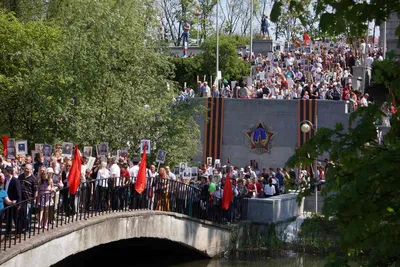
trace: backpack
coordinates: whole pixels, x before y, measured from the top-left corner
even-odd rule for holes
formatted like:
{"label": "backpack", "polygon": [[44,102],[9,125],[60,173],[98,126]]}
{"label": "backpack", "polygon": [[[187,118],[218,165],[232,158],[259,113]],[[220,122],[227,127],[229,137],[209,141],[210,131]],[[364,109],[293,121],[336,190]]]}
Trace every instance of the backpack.
{"label": "backpack", "polygon": [[326,93],[326,99],[331,100],[333,100],[333,89],[329,89]]}
{"label": "backpack", "polygon": [[334,87],[333,90],[332,94],[333,98],[333,100],[340,100],[340,93],[338,88],[336,87]]}

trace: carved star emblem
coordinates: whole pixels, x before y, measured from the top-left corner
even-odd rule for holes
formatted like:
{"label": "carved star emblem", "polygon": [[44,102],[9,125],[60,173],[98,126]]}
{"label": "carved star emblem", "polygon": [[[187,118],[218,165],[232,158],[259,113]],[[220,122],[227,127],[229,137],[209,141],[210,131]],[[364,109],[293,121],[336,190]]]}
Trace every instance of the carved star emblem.
{"label": "carved star emblem", "polygon": [[263,123],[261,122],[254,126],[249,129],[250,130],[245,131],[246,136],[250,142],[250,149],[255,152],[259,154],[268,153],[270,153],[272,145],[274,138],[274,134],[270,128],[269,127],[265,127]]}

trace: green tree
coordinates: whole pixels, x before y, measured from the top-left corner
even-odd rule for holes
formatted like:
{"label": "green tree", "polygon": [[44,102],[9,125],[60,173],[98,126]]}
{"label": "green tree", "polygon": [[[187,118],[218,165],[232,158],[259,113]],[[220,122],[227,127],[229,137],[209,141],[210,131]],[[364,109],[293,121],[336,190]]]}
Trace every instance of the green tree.
{"label": "green tree", "polygon": [[[193,59],[181,59],[177,58],[173,59],[175,66],[175,81],[182,85],[186,82],[188,86],[196,88],[197,75],[202,80],[203,75],[216,77],[216,38],[211,38],[200,45],[204,52],[195,56]],[[248,76],[250,72],[250,67],[249,63],[243,61],[238,55],[237,46],[242,45],[249,39],[247,38],[240,38],[235,35],[230,36],[221,36],[219,42],[219,48],[220,70],[224,79],[231,80],[237,80],[239,81]]]}
{"label": "green tree", "polygon": [[[221,71],[223,78],[228,79],[240,80],[244,77],[248,76],[250,67],[248,63],[244,62],[238,55],[237,46],[237,42],[233,41],[233,38],[225,37],[219,38],[219,70]],[[212,37],[207,42],[203,43],[201,47],[205,52],[197,56],[202,58],[203,62],[201,70],[203,74],[210,76],[216,77],[216,71],[215,67],[216,57],[216,39]]]}
{"label": "green tree", "polygon": [[[379,25],[389,17],[391,13],[396,12],[400,15],[400,3],[396,0],[388,0],[383,4],[381,0],[370,0],[352,1],[340,0],[336,1],[326,0],[319,0],[315,2],[314,13],[314,17],[319,18],[319,28],[323,34],[327,34],[331,36],[337,36],[344,34],[348,37],[360,37],[364,35],[367,28],[367,23],[374,21],[376,25]],[[304,14],[308,13],[306,9],[307,5],[304,5],[304,1],[298,0],[279,0],[275,2],[271,11],[271,17],[272,21],[277,21],[282,14],[286,6],[292,7],[296,10],[305,10]],[[398,36],[400,33],[400,26],[397,30]],[[301,18],[299,17],[302,22],[305,18]]]}
{"label": "green tree", "polygon": [[[134,154],[139,152],[139,140],[144,139],[152,139],[153,149],[165,149],[168,153],[168,161],[172,163],[187,160],[197,153],[200,132],[191,115],[197,112],[197,105],[172,104],[172,100],[176,94],[175,88],[167,89],[168,78],[173,72],[173,67],[167,55],[160,53],[159,40],[153,33],[157,25],[154,6],[148,1],[91,1],[77,0],[67,1],[51,1],[47,9],[45,22],[16,23],[21,27],[32,24],[44,27],[34,31],[37,40],[20,34],[21,40],[17,44],[11,36],[5,36],[4,40],[10,39],[10,44],[16,45],[17,56],[29,52],[41,59],[38,64],[29,58],[21,60],[19,68],[24,70],[31,66],[34,76],[26,78],[28,86],[22,84],[34,98],[27,96],[25,102],[16,106],[14,117],[22,118],[9,123],[18,126],[13,136],[29,136],[31,143],[40,142],[72,141],[81,145],[94,145],[107,140],[113,150],[126,147]],[[12,91],[16,93],[20,70],[15,72],[15,81],[6,81],[14,86]],[[0,71],[2,79],[12,76],[11,72]],[[10,57],[4,63],[10,67],[15,60]],[[0,117],[7,118],[8,109],[3,109]],[[180,149],[172,151],[178,145],[173,143],[179,138]],[[6,17],[3,22],[8,28],[10,23]],[[27,48],[38,48],[24,51],[24,43]],[[31,113],[25,112],[29,107],[33,109]],[[44,56],[39,57],[39,52],[43,52]],[[10,132],[11,126],[4,130]],[[55,31],[56,36],[49,35]]]}
{"label": "green tree", "polygon": [[283,0],[276,3],[271,11],[271,21],[276,24],[275,34],[276,34],[275,38],[284,37],[285,41],[290,42],[293,40],[302,39],[302,34],[306,31],[315,38],[317,34],[315,27],[316,16],[311,14],[314,9],[314,5],[313,1],[308,0],[299,2],[289,0],[285,1]]}
{"label": "green tree", "polygon": [[200,80],[204,79],[199,75],[201,74],[199,70],[201,69],[201,65],[203,62],[202,58],[195,56],[197,57],[191,59],[185,58],[173,58],[172,61],[173,62],[175,71],[173,76],[175,81],[178,85],[183,86],[185,82],[186,83],[188,87],[195,89],[197,88],[197,78],[198,74]]}
{"label": "green tree", "polygon": [[[394,263],[399,263],[400,255],[398,248],[400,244],[400,229],[399,225],[400,213],[400,176],[398,170],[398,164],[400,160],[400,123],[398,119],[399,113],[393,115],[391,128],[388,134],[384,137],[383,144],[377,143],[377,134],[374,122],[383,115],[379,108],[373,104],[366,108],[360,108],[351,115],[347,129],[339,124],[333,129],[319,128],[317,135],[296,151],[286,164],[290,166],[310,166],[313,159],[328,153],[335,166],[328,169],[324,191],[325,199],[323,212],[326,218],[333,217],[337,222],[340,233],[340,246],[342,254],[331,257],[328,266],[349,266],[347,262],[354,261],[363,266],[389,266]],[[305,189],[301,195],[306,195],[310,193],[309,189]],[[395,93],[399,95],[399,89]]]}
{"label": "green tree", "polygon": [[158,3],[160,3],[161,13],[161,23],[164,28],[165,37],[173,41],[174,45],[179,45],[181,34],[182,36],[183,28],[184,24],[187,22],[191,24],[193,29],[193,24],[195,20],[195,13],[194,15],[195,8],[195,4],[193,0],[162,0]]}
{"label": "green tree", "polygon": [[400,88],[400,62],[391,60],[385,60],[383,61],[375,61],[372,66],[373,66],[373,77],[374,83],[383,85],[387,88]]}
{"label": "green tree", "polygon": [[209,36],[211,31],[212,32],[213,30],[213,21],[214,23],[213,14],[213,10],[217,3],[217,0],[198,0],[198,8],[200,12],[200,29],[201,27],[200,38],[202,40],[206,40]]}
{"label": "green tree", "polygon": [[51,79],[44,70],[43,66],[47,60],[51,59],[53,54],[61,40],[61,32],[59,28],[47,26],[40,21],[25,23],[21,23],[13,14],[1,11],[0,14],[0,50],[1,57],[0,72],[0,92],[4,104],[0,109],[1,114],[0,119],[3,131],[9,134],[13,137],[21,138],[25,138],[30,141],[35,139],[39,141],[39,136],[45,138],[49,135],[45,133],[52,130],[42,126],[46,125],[47,118],[43,114],[54,108],[51,97],[47,94],[46,89],[51,83]]}
{"label": "green tree", "polygon": [[0,0],[0,8],[13,12],[20,21],[25,22],[44,18],[46,14],[46,10],[47,6],[46,1],[38,0]]}
{"label": "green tree", "polygon": [[[394,263],[399,264],[400,228],[399,198],[400,182],[397,167],[400,160],[400,131],[399,112],[392,116],[390,131],[385,136],[382,144],[377,143],[377,134],[374,122],[385,114],[374,104],[366,108],[361,108],[352,114],[347,129],[338,124],[334,129],[320,128],[315,136],[295,152],[286,164],[290,166],[310,166],[313,159],[328,153],[335,166],[328,169],[324,193],[326,197],[324,208],[324,216],[334,216],[338,224],[341,236],[340,243],[342,254],[331,261],[328,266],[348,266],[348,261],[353,260],[364,266],[389,266]],[[386,20],[391,13],[400,11],[400,3],[394,0],[388,1],[383,6],[380,0],[362,1],[339,1],[319,0],[317,4],[316,13],[321,16],[319,26],[322,31],[337,35],[345,33],[356,36],[365,31],[367,23],[373,20],[378,24]],[[392,87],[395,96],[400,97],[400,88],[397,81],[390,80],[397,76],[397,71],[392,62],[381,63],[380,69],[386,68],[385,73],[378,69],[377,81]],[[282,3],[279,1],[274,5],[275,15],[279,15]],[[310,190],[304,190],[301,195],[309,194]]]}
{"label": "green tree", "polygon": [[[196,89],[197,75],[201,81],[206,74],[207,78],[211,76],[215,77],[216,54],[215,50],[216,44],[215,38],[211,38],[201,45],[201,47],[205,52],[197,55],[193,58],[173,58],[172,61],[175,67],[174,75],[171,78],[181,86],[186,82],[189,87]],[[249,64],[240,59],[238,56],[237,46],[247,46],[250,42],[250,37],[238,35],[224,35],[220,37],[220,69],[222,72],[224,79],[240,80],[249,75],[250,68]]]}
{"label": "green tree", "polygon": [[[199,132],[194,127],[192,116],[186,116],[178,109],[169,109],[172,100],[176,92],[167,90],[168,77],[174,67],[169,63],[167,55],[159,54],[153,47],[157,46],[152,39],[147,36],[149,29],[144,25],[149,25],[148,18],[142,17],[142,11],[149,8],[144,1],[133,1],[123,3],[110,1],[102,3],[91,2],[88,13],[85,1],[76,1],[75,5],[65,5],[53,21],[69,28],[64,45],[59,52],[61,72],[70,74],[70,82],[59,88],[72,99],[78,100],[69,106],[63,106],[62,122],[58,124],[63,129],[64,139],[73,138],[81,142],[97,143],[103,140],[108,140],[114,149],[125,145],[128,140],[131,145],[131,152],[138,152],[139,140],[148,138],[152,140],[155,147],[167,150],[170,156],[176,154],[179,160],[190,157],[197,151],[197,143],[199,139]],[[182,149],[172,153],[169,138],[173,141],[179,132],[182,146],[189,150]],[[169,136],[161,128],[172,126],[185,132],[171,131]],[[185,106],[188,114],[195,107]]]}

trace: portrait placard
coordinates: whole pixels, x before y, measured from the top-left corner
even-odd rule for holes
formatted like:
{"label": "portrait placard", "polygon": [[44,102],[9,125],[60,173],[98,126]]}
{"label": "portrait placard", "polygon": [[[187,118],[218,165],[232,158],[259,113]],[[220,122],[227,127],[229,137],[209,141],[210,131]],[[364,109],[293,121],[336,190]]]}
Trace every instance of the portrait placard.
{"label": "portrait placard", "polygon": [[17,141],[16,144],[16,151],[17,149],[16,154],[19,155],[27,155],[28,153],[28,151],[27,140],[22,140],[24,141]]}
{"label": "portrait placard", "polygon": [[62,145],[62,156],[65,157],[72,157],[73,147],[73,143],[69,142],[64,142]]}
{"label": "portrait placard", "polygon": [[[87,169],[90,170],[93,168],[95,161],[95,157],[93,157],[89,156],[88,158],[87,165]],[[92,148],[91,146],[90,148]]]}
{"label": "portrait placard", "polygon": [[207,166],[212,166],[213,158],[211,157],[207,157]]}
{"label": "portrait placard", "polygon": [[151,141],[149,140],[141,140],[140,147],[140,154],[143,154],[144,148],[145,144],[146,146],[146,154],[151,154]]}
{"label": "portrait placard", "polygon": [[35,144],[35,151],[38,153],[42,153],[43,149],[43,144],[39,143],[37,144]]}
{"label": "portrait placard", "polygon": [[215,169],[220,168],[221,168],[221,164],[220,159],[215,159],[214,166]]}
{"label": "portrait placard", "polygon": [[84,146],[83,155],[88,158],[91,157],[92,157],[92,146]]}
{"label": "portrait placard", "polygon": [[105,156],[107,157],[109,153],[109,147],[108,142],[103,142],[98,145],[97,146],[97,153],[98,151],[97,155],[100,156]]}
{"label": "portrait placard", "polygon": [[157,154],[156,161],[158,163],[159,163],[163,164],[165,161],[167,152],[163,150],[159,149]]}
{"label": "portrait placard", "polygon": [[187,163],[181,162],[179,165],[179,174],[182,174],[182,176],[185,171],[187,167]]}
{"label": "portrait placard", "polygon": [[290,78],[287,79],[288,85],[289,88],[293,88],[294,84],[293,80]]}
{"label": "portrait placard", "polygon": [[233,90],[236,86],[237,81],[231,81],[231,89]]}
{"label": "portrait placard", "polygon": [[10,138],[7,142],[7,158],[11,159],[15,159],[16,157],[16,147],[15,140],[14,138]]}
{"label": "portrait placard", "polygon": [[49,158],[51,156],[52,150],[52,146],[48,144],[44,144],[42,148],[42,152],[44,157],[46,158],[47,157]]}
{"label": "portrait placard", "polygon": [[273,61],[274,60],[273,53],[272,52],[268,52],[267,57],[268,61]]}
{"label": "portrait placard", "polygon": [[191,167],[187,167],[184,172],[183,175],[183,179],[191,179],[191,172],[192,168]]}

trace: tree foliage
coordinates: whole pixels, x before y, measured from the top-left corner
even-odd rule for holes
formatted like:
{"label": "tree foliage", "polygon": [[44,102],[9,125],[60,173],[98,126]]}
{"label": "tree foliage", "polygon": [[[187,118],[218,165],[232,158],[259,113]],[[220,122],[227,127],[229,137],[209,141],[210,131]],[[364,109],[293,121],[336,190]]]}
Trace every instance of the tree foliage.
{"label": "tree foliage", "polygon": [[[202,80],[205,74],[208,77],[216,77],[216,38],[210,38],[200,46],[204,52],[195,56],[196,57],[190,59],[186,58],[183,59],[179,58],[172,59],[175,65],[175,81],[182,85],[186,82],[189,87],[196,88],[197,75]],[[238,55],[237,46],[243,45],[243,43],[249,38],[242,38],[233,34],[232,36],[220,36],[219,45],[220,62],[219,66],[223,79],[232,80],[241,80],[249,75],[250,71],[250,67],[249,63],[243,61]]]}
{"label": "tree foliage", "polygon": [[0,91],[3,97],[9,97],[10,106],[2,108],[0,117],[3,121],[3,132],[17,138],[27,138],[31,144],[44,142],[53,143],[64,141],[72,141],[81,145],[94,145],[107,140],[113,150],[127,147],[133,154],[139,152],[139,140],[144,139],[152,139],[153,149],[161,148],[168,152],[168,162],[174,164],[192,157],[197,153],[200,132],[192,117],[197,109],[196,105],[173,104],[172,100],[176,93],[175,89],[167,90],[167,84],[173,72],[173,66],[170,62],[169,57],[159,52],[158,39],[152,35],[154,28],[158,25],[154,17],[155,11],[150,1],[92,1],[76,0],[66,1],[51,1],[45,12],[45,23],[32,18],[30,23],[22,23],[9,13],[1,13],[1,29],[14,29],[7,31],[1,31],[0,37],[4,43],[10,43],[2,53],[11,55],[3,61],[0,74]]}
{"label": "tree foliage", "polygon": [[[389,132],[384,138],[382,146],[377,141],[377,134],[374,122],[383,115],[377,106],[371,105],[366,108],[360,108],[351,115],[347,129],[342,125],[338,124],[334,129],[320,128],[317,134],[299,149],[295,153],[287,162],[288,166],[310,166],[313,159],[328,153],[335,166],[328,169],[324,191],[325,199],[323,214],[328,218],[332,216],[336,219],[340,232],[340,245],[342,254],[335,258],[332,257],[328,266],[347,266],[348,261],[355,261],[364,266],[388,266],[400,260],[400,254],[398,249],[400,245],[400,176],[398,170],[400,159],[400,122],[396,119],[399,114],[393,115],[392,126]],[[308,194],[310,190],[305,190],[302,195]],[[398,89],[395,95],[400,95]]]}
{"label": "tree foliage", "polygon": [[[319,0],[315,2],[314,8],[314,17],[319,18],[319,28],[322,33],[334,36],[338,36],[342,34],[349,36],[356,37],[363,36],[367,28],[367,22],[375,21],[375,25],[379,25],[389,17],[391,13],[396,12],[400,15],[400,2],[396,0],[390,0],[383,2],[380,0],[368,0],[354,1],[340,0],[336,1],[328,0]],[[300,13],[299,19],[303,22],[306,21],[306,17],[309,12],[307,11],[308,6],[304,5],[304,1],[298,0],[277,0],[273,5],[271,17],[273,21],[277,21],[284,11],[284,6],[289,6],[291,10],[299,11]],[[400,28],[398,28],[398,33],[400,33]]]}
{"label": "tree foliage", "polygon": [[373,71],[374,75],[373,76],[374,83],[379,84],[385,85],[386,88],[400,88],[400,62],[391,60],[385,60],[383,61],[375,61],[373,64]]}
{"label": "tree foliage", "polygon": [[288,42],[292,42],[294,40],[302,39],[303,32],[308,32],[313,38],[317,38],[321,37],[317,28],[317,24],[318,16],[316,16],[314,12],[315,8],[315,2],[310,0],[300,1],[299,2],[288,0],[283,0],[275,3],[271,11],[271,21],[275,23],[275,39],[282,37]]}
{"label": "tree foliage", "polygon": [[[226,37],[221,37],[219,40],[219,69],[222,73],[222,77],[226,79],[232,79],[239,80],[248,75],[250,71],[249,64],[243,61],[238,55],[237,47],[237,43],[234,38]],[[201,47],[205,52],[197,56],[199,56],[203,60],[202,69],[202,74],[213,75],[211,76],[216,77],[216,71],[215,67],[216,57],[216,38],[210,38],[208,42],[203,43]]]}
{"label": "tree foliage", "polygon": [[164,33],[166,40],[172,40],[175,45],[179,45],[180,39],[183,32],[183,27],[186,22],[191,24],[196,23],[194,11],[195,9],[195,1],[191,0],[159,0],[160,8],[161,19],[160,21],[163,27]]}
{"label": "tree foliage", "polygon": [[40,136],[47,137],[46,132],[53,129],[47,129],[42,125],[46,125],[47,117],[42,115],[53,108],[51,96],[47,95],[48,86],[51,86],[52,80],[48,73],[43,71],[44,66],[61,43],[61,32],[59,28],[55,27],[50,27],[39,21],[37,22],[22,23],[16,19],[14,15],[0,11],[0,53],[2,56],[0,58],[0,90],[4,104],[0,109],[1,114],[0,118],[3,131],[8,132],[12,136],[17,136],[31,140]]}

